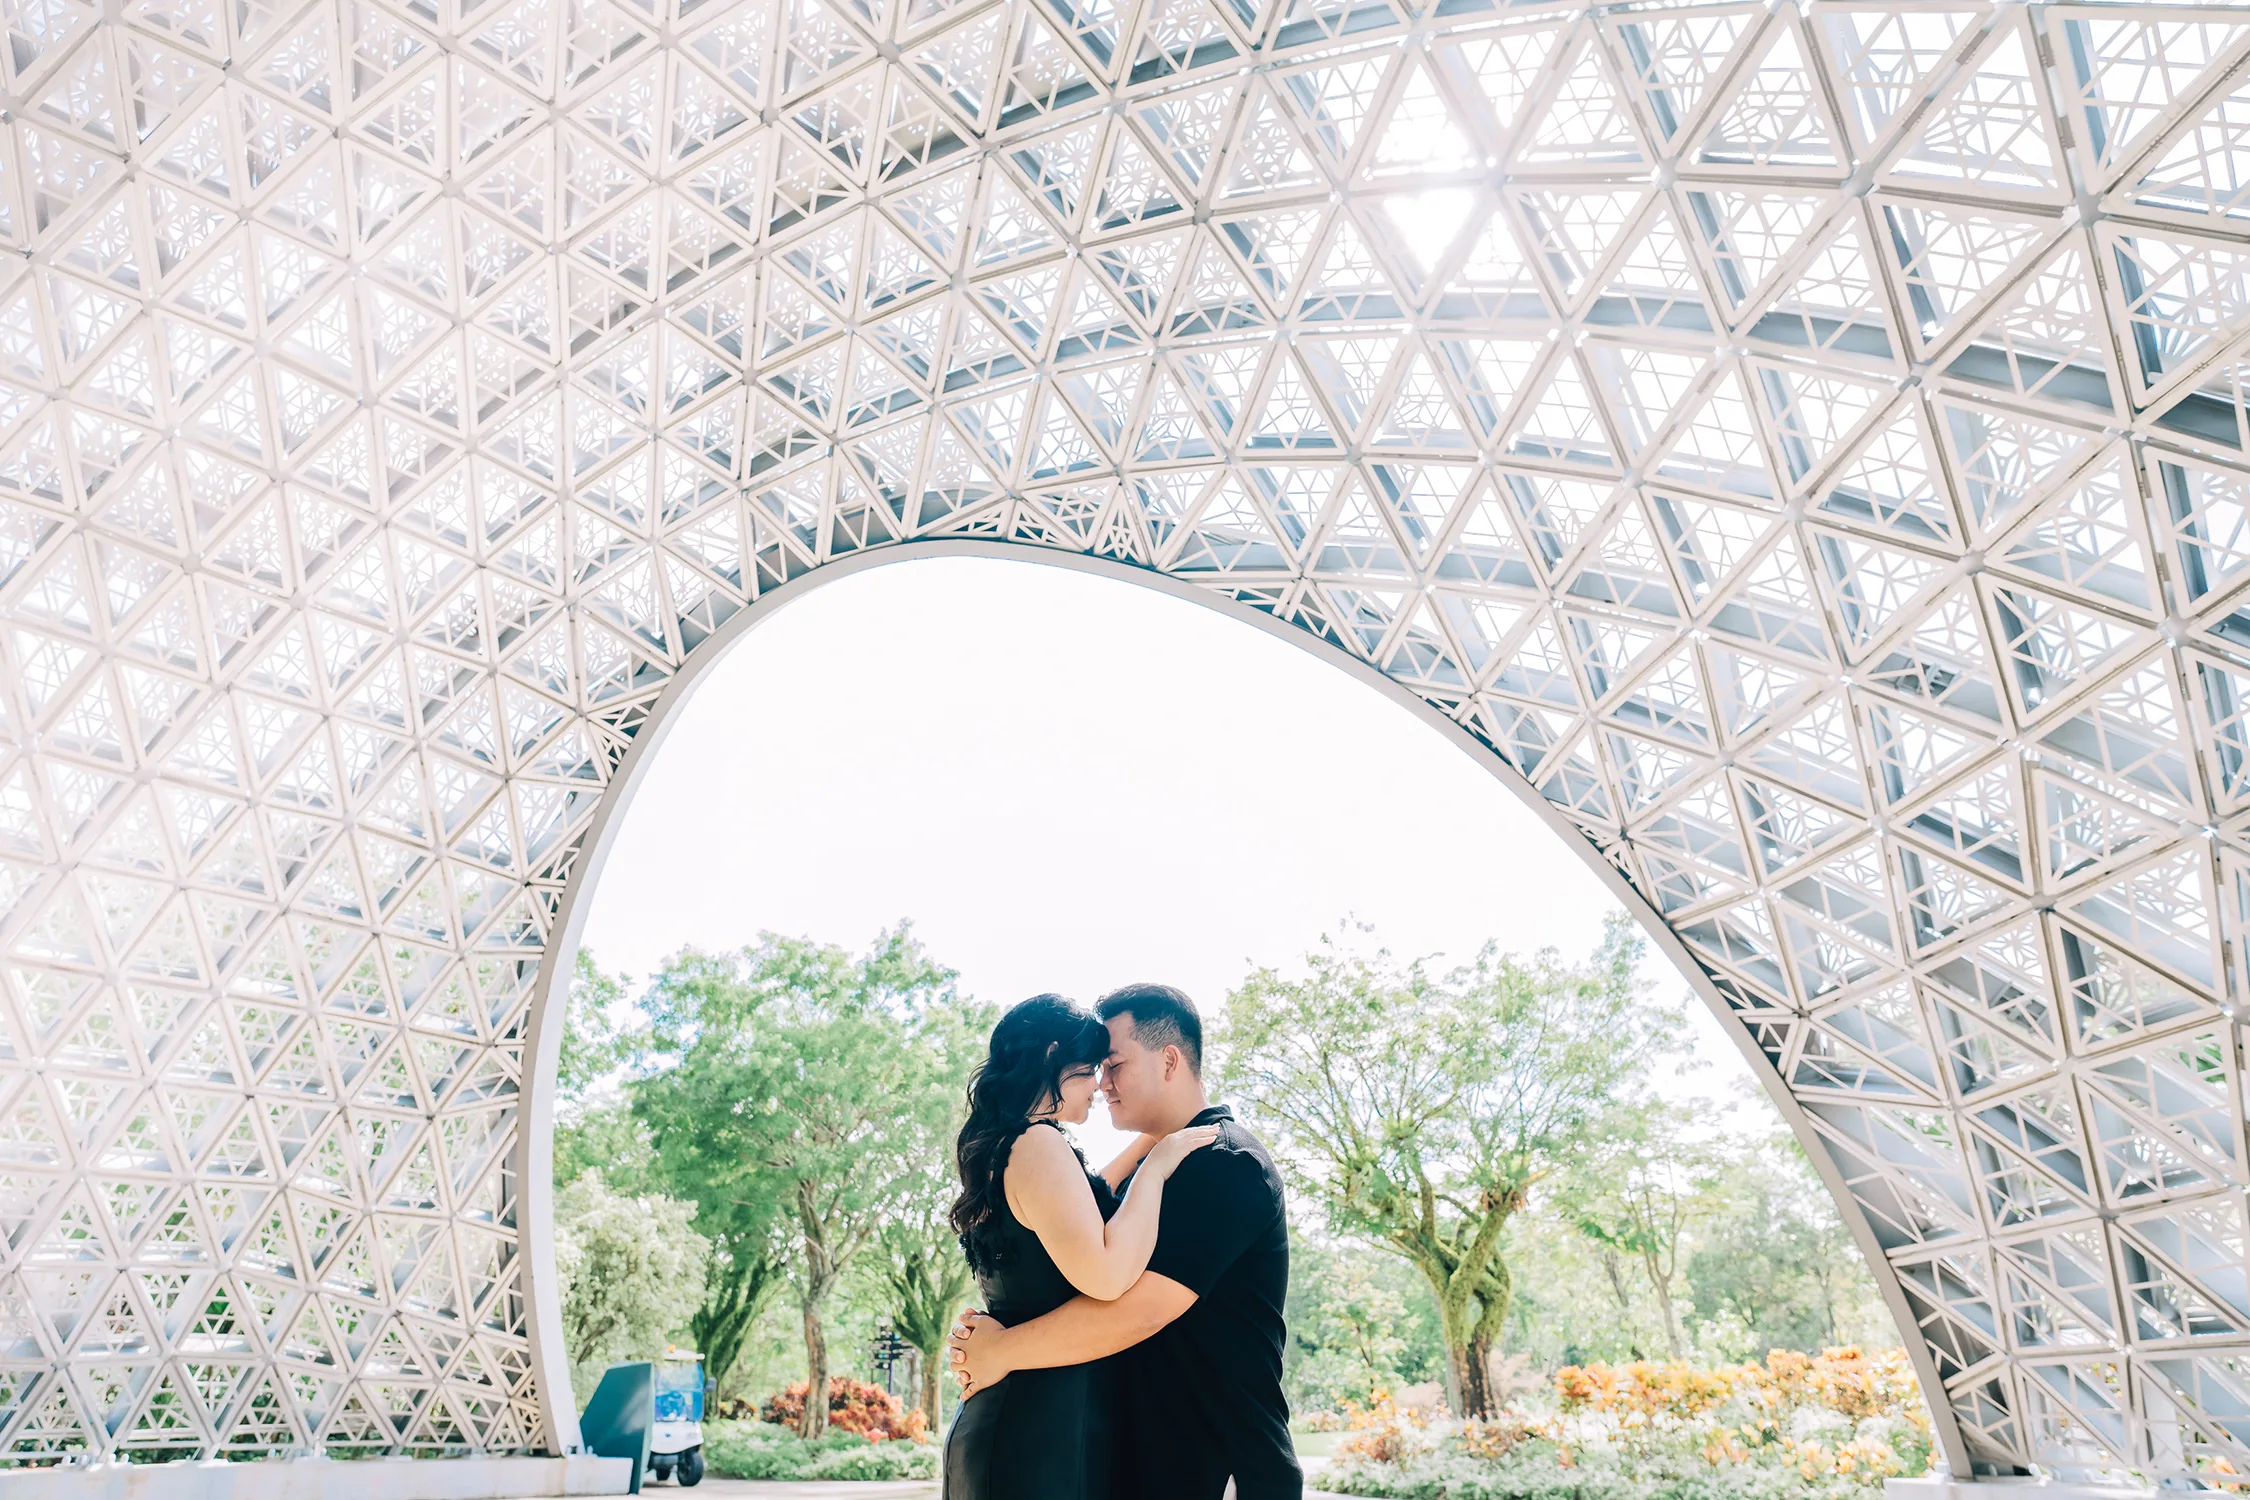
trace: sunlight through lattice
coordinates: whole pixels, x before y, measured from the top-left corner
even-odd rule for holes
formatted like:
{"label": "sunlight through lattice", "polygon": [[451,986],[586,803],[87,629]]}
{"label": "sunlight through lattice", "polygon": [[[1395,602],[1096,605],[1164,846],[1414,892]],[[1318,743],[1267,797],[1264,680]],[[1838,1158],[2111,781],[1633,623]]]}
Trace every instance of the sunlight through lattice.
{"label": "sunlight through lattice", "polygon": [[1521,772],[1665,916],[1786,1087],[1885,1252],[1941,1411],[1978,1464],[2100,1477],[2250,1470],[2243,1062],[2233,1012],[2250,885],[2250,16],[2217,8],[1789,3],[1658,8],[1311,0],[317,0],[15,0],[0,75],[0,1451],[11,1457],[514,1449],[539,1441],[513,1166],[528,999],[599,795],[654,701],[696,646],[763,592],[852,552],[944,537],[1104,555],[1266,612],[1403,683]]}

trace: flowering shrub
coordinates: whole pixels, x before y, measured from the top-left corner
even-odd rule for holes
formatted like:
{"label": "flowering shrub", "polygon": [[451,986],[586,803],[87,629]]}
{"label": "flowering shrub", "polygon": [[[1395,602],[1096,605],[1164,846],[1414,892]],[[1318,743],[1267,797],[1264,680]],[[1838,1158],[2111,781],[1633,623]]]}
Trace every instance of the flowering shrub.
{"label": "flowering shrub", "polygon": [[589,1398],[610,1362],[651,1357],[666,1348],[671,1333],[686,1326],[704,1296],[710,1245],[692,1226],[697,1205],[657,1195],[633,1197],[613,1192],[598,1172],[588,1171],[559,1189],[554,1199],[554,1255],[561,1283],[564,1338],[578,1400]]}
{"label": "flowering shrub", "polygon": [[1497,1418],[1471,1419],[1461,1424],[1455,1439],[1462,1452],[1471,1457],[1492,1460],[1503,1458],[1527,1440],[1547,1436],[1547,1425],[1513,1413],[1504,1413]]}
{"label": "flowering shrub", "polygon": [[1624,1366],[1567,1366],[1556,1373],[1555,1386],[1562,1411],[1691,1419],[1739,1395],[1759,1410],[1771,1412],[1810,1406],[1854,1420],[1885,1414],[1926,1418],[1919,1391],[1902,1350],[1881,1351],[1871,1356],[1850,1346],[1826,1349],[1816,1356],[1778,1349],[1762,1363],[1701,1368],[1681,1362],[1638,1362]]}
{"label": "flowering shrub", "polygon": [[1344,1413],[1349,1434],[1337,1444],[1337,1455],[1362,1458],[1377,1464],[1400,1464],[1413,1455],[1427,1450],[1432,1445],[1425,1435],[1428,1421],[1423,1412],[1412,1406],[1400,1406],[1389,1391],[1378,1386],[1366,1406],[1346,1401]]}
{"label": "flowering shrub", "polygon": [[1659,1417],[1691,1419],[1727,1400],[1737,1390],[1736,1370],[1702,1369],[1679,1362],[1656,1364],[1642,1361],[1619,1368],[1599,1365],[1588,1367],[1566,1366],[1556,1374],[1556,1386],[1564,1412],[1587,1410],[1618,1413],[1622,1418],[1643,1420]]}
{"label": "flowering shrub", "polygon": [[1347,1410],[1351,1433],[1338,1447],[1336,1465],[1322,1476],[1323,1487],[1340,1493],[1422,1500],[1713,1500],[1875,1500],[1884,1478],[1922,1473],[1930,1460],[1930,1422],[1903,1352],[1836,1348],[1811,1356],[1778,1350],[1764,1362],[1710,1368],[1668,1361],[1567,1367],[1556,1374],[1549,1397],[1529,1399],[1489,1420],[1426,1419],[1379,1392],[1367,1407]]}
{"label": "flowering shrub", "polygon": [[[928,1441],[926,1416],[919,1410],[907,1411],[895,1396],[872,1384],[837,1375],[829,1380],[829,1427],[863,1437],[869,1441],[904,1440],[920,1443]],[[768,1398],[757,1414],[762,1422],[793,1427],[803,1420],[807,1386],[801,1381]]]}

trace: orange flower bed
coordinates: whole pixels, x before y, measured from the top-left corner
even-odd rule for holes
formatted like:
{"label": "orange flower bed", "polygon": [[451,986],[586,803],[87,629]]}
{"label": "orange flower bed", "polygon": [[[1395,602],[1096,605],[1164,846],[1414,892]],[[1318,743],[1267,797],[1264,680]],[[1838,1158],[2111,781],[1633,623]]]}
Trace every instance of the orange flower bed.
{"label": "orange flower bed", "polygon": [[1351,1431],[1338,1446],[1338,1489],[1379,1467],[1384,1475],[1372,1492],[1397,1494],[1407,1475],[1434,1494],[1457,1482],[1478,1486],[1506,1472],[1537,1488],[1539,1470],[1587,1470],[1597,1487],[1622,1474],[1653,1485],[1650,1494],[1671,1494],[1674,1483],[1702,1496],[1718,1471],[1738,1471],[1742,1492],[1771,1496],[1777,1479],[1787,1476],[1787,1491],[1814,1500],[1854,1500],[1879,1494],[1883,1479],[1922,1472],[1928,1461],[1932,1425],[1904,1352],[1837,1347],[1812,1355],[1777,1350],[1762,1361],[1707,1367],[1674,1360],[1565,1367],[1554,1376],[1554,1401],[1480,1420],[1458,1421],[1423,1407],[1402,1406],[1385,1392],[1346,1413]]}
{"label": "orange flower bed", "polygon": [[1904,1350],[1879,1351],[1872,1356],[1853,1346],[1829,1348],[1814,1356],[1783,1350],[1772,1351],[1765,1361],[1733,1366],[1700,1367],[1681,1362],[1637,1362],[1619,1367],[1604,1365],[1566,1366],[1554,1377],[1563,1412],[1592,1412],[1628,1418],[1666,1417],[1682,1421],[1694,1419],[1739,1396],[1767,1412],[1812,1405],[1855,1420],[1876,1415],[1893,1415],[1927,1429],[1928,1417]]}

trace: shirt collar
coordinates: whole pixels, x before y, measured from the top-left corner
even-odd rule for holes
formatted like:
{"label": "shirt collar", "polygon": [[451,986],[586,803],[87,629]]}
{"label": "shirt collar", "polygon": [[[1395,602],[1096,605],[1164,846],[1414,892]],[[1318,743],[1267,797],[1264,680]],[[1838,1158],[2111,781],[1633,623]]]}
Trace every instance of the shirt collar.
{"label": "shirt collar", "polygon": [[1227,1122],[1232,1122],[1235,1118],[1230,1106],[1223,1104],[1208,1105],[1189,1122],[1190,1127]]}

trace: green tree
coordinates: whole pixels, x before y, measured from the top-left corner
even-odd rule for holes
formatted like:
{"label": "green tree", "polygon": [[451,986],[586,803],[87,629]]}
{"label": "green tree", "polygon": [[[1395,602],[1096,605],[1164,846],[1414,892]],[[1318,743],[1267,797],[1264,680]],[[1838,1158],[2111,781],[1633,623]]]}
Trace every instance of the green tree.
{"label": "green tree", "polygon": [[[1810,1352],[1832,1342],[1891,1344],[1896,1336],[1860,1256],[1809,1163],[1789,1136],[1698,1132],[1683,1147],[1687,1121],[1652,1111],[1639,1115],[1555,1182],[1509,1228],[1507,1249],[1521,1289],[1511,1305],[1507,1345],[1550,1365],[1644,1358],[1681,1343],[1690,1357],[1723,1362],[1760,1358],[1777,1347]],[[1658,1276],[1648,1275],[1642,1250],[1658,1251]],[[1660,1300],[1669,1302],[1676,1328],[1668,1328]]]}
{"label": "green tree", "polygon": [[[786,1264],[796,1289],[810,1392],[825,1392],[831,1364],[823,1313],[831,1293],[932,1159],[942,1155],[966,1056],[954,973],[930,960],[903,923],[857,957],[839,947],[770,934],[736,954],[708,954],[689,949],[672,958],[642,1001],[654,1051],[677,1060],[633,1085],[634,1112],[648,1125],[665,1179],[717,1212],[712,1227],[725,1250],[717,1320],[699,1333],[715,1361],[735,1353],[780,1265]],[[800,1435],[816,1439],[826,1425],[826,1402],[808,1399]]]}
{"label": "green tree", "polygon": [[1678,1107],[1653,1105],[1613,1112],[1608,1129],[1592,1143],[1585,1159],[1561,1190],[1564,1206],[1578,1228],[1594,1245],[1622,1310],[1630,1311],[1631,1297],[1625,1286],[1625,1265],[1632,1265],[1645,1279],[1658,1312],[1669,1356],[1677,1361],[1688,1354],[1678,1308],[1685,1289],[1683,1260],[1693,1227],[1715,1211],[1721,1165],[1717,1149],[1691,1138],[1692,1123]]}
{"label": "green tree", "polygon": [[554,1249],[562,1290],[565,1347],[577,1393],[584,1400],[607,1363],[658,1355],[687,1324],[703,1298],[708,1245],[693,1226],[697,1205],[656,1195],[618,1195],[597,1173],[589,1172],[560,1189],[556,1201]]}
{"label": "green tree", "polygon": [[1619,914],[1588,963],[1571,967],[1549,949],[1526,961],[1485,948],[1474,962],[1437,978],[1418,961],[1401,968],[1385,950],[1366,957],[1325,940],[1301,980],[1260,969],[1229,997],[1218,1036],[1221,1084],[1273,1130],[1296,1178],[1326,1208],[1332,1227],[1404,1256],[1426,1279],[1436,1298],[1447,1355],[1446,1391],[1455,1412],[1482,1416],[1494,1410],[1486,1374],[1508,1310],[1513,1285],[1503,1232],[1540,1181],[1582,1152],[1634,1078],[1664,1047],[1664,1013],[1645,1002],[1633,973],[1642,945]]}
{"label": "green tree", "polygon": [[616,1190],[630,1194],[662,1190],[665,1186],[657,1170],[652,1143],[646,1125],[634,1115],[626,1098],[598,1101],[575,1110],[558,1111],[555,1127],[553,1173],[558,1186],[573,1181],[590,1171],[598,1173]]}
{"label": "green tree", "polygon": [[938,1193],[923,1192],[910,1195],[899,1213],[880,1233],[880,1271],[896,1332],[921,1355],[918,1399],[933,1434],[942,1430],[942,1401],[945,1343],[952,1318],[968,1296],[972,1278],[944,1212],[949,1201],[943,1178],[937,1180]]}
{"label": "green tree", "polygon": [[634,1118],[617,1080],[644,1060],[646,1035],[619,1020],[627,987],[624,977],[604,973],[588,949],[579,949],[566,1002],[565,1027],[559,1055],[554,1140],[553,1177],[558,1189],[595,1170],[613,1189],[632,1194],[658,1190],[652,1174],[653,1155],[645,1127]]}
{"label": "green tree", "polygon": [[691,1319],[690,1329],[698,1350],[704,1354],[708,1374],[723,1385],[734,1370],[770,1298],[787,1275],[786,1244],[779,1215],[770,1200],[745,1198],[720,1200],[725,1225],[712,1236],[712,1261],[706,1297]]}
{"label": "green tree", "polygon": [[1716,1331],[1739,1357],[1757,1357],[1774,1348],[1810,1349],[1881,1334],[1888,1324],[1863,1260],[1796,1142],[1784,1138],[1746,1144],[1723,1166],[1712,1198],[1714,1204],[1686,1264],[1686,1281],[1695,1319]]}
{"label": "green tree", "polygon": [[1385,1273],[1390,1267],[1366,1251],[1347,1246],[1326,1245],[1293,1237],[1286,1323],[1290,1341],[1285,1360],[1285,1381],[1294,1407],[1333,1411],[1346,1400],[1367,1404],[1377,1388],[1395,1389],[1406,1382],[1404,1367],[1408,1358],[1410,1318],[1406,1297]]}
{"label": "green tree", "polygon": [[590,949],[582,947],[577,952],[566,1002],[565,1027],[559,1054],[557,1079],[558,1097],[567,1103],[583,1102],[605,1080],[639,1055],[638,1038],[617,1019],[626,995],[626,977],[603,972]]}
{"label": "green tree", "polygon": [[1623,1256],[1586,1238],[1555,1192],[1540,1195],[1510,1226],[1506,1242],[1518,1289],[1511,1301],[1504,1345],[1511,1351],[1529,1355],[1543,1367],[1644,1358],[1660,1346],[1661,1330]]}

